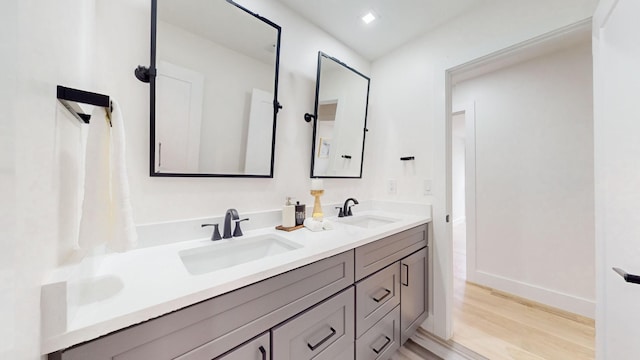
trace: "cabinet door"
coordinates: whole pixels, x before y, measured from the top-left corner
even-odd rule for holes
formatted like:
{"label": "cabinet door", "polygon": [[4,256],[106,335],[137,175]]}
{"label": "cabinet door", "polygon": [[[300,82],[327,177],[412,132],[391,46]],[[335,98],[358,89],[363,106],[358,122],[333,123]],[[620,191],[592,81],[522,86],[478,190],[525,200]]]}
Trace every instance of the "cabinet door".
{"label": "cabinet door", "polygon": [[175,360],[209,360],[213,359],[218,360],[267,360],[271,359],[270,338],[270,332],[266,332],[252,340],[235,348],[221,340],[215,341],[196,349],[176,358]]}
{"label": "cabinet door", "polygon": [[401,282],[401,342],[402,344],[411,337],[428,316],[428,278],[427,274],[428,270],[428,248],[424,248],[401,260],[401,274],[400,278]]}
{"label": "cabinet door", "polygon": [[353,359],[354,351],[349,352],[349,348],[353,349],[354,337],[354,290],[351,286],[349,289],[331,298],[272,330],[273,350],[273,358],[280,360],[327,360],[344,359]]}

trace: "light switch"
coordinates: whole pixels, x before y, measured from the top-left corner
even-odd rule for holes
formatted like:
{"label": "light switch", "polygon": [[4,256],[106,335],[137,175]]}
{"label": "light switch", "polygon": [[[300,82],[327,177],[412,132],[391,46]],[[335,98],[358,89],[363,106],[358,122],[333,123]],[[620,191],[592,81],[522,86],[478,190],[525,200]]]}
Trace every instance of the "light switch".
{"label": "light switch", "polygon": [[393,179],[389,179],[391,180],[388,180],[387,189],[388,194],[393,195],[397,194],[397,181]]}
{"label": "light switch", "polygon": [[424,182],[423,189],[424,187],[424,195],[432,195],[432,180],[428,179],[425,179]]}

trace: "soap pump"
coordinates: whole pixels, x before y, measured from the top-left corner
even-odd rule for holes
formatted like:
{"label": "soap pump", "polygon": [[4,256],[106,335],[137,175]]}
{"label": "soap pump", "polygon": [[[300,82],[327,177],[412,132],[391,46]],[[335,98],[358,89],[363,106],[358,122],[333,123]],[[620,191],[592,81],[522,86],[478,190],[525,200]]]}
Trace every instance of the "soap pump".
{"label": "soap pump", "polygon": [[295,207],[296,206],[291,203],[291,197],[286,197],[286,202],[283,208],[282,213],[282,226],[286,228],[296,227],[295,211]]}

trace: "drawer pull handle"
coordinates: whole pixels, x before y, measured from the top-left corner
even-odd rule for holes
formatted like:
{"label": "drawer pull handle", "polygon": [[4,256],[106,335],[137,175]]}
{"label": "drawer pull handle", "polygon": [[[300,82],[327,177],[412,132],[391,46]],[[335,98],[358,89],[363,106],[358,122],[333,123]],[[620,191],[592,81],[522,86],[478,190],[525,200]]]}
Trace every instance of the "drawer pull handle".
{"label": "drawer pull handle", "polygon": [[619,268],[614,267],[613,270],[620,275],[621,275],[626,282],[637,284],[640,284],[640,277],[639,275],[629,274],[623,270]]}
{"label": "drawer pull handle", "polygon": [[402,278],[404,279],[406,279],[401,281],[402,285],[407,286],[409,286],[409,265],[404,263],[402,265],[404,270],[402,276],[403,274]]}
{"label": "drawer pull handle", "polygon": [[267,360],[267,354],[265,349],[262,345],[261,347],[260,345],[259,350],[260,351],[262,360]]}
{"label": "drawer pull handle", "polygon": [[385,336],[385,341],[383,345],[377,349],[376,348],[374,344],[374,347],[371,349],[377,354],[379,354],[390,344],[391,340],[388,336]]}
{"label": "drawer pull handle", "polygon": [[374,295],[373,300],[377,303],[378,303],[384,299],[389,295],[390,295],[391,291],[390,290],[385,288],[385,290],[384,288],[385,294],[378,298],[377,299]]}
{"label": "drawer pull handle", "polygon": [[326,336],[317,343],[315,345],[311,345],[310,343],[307,344],[309,348],[311,351],[315,351],[316,349],[327,341],[338,332],[332,327],[330,327],[331,334],[330,332],[330,334]]}

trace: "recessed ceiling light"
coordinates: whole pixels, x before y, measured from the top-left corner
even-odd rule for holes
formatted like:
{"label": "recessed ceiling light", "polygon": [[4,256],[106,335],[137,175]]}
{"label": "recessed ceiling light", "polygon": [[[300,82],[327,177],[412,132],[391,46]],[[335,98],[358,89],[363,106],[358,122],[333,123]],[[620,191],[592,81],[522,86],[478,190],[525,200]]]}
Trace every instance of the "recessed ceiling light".
{"label": "recessed ceiling light", "polygon": [[371,12],[368,13],[362,17],[362,19],[367,25],[376,19],[375,15]]}

